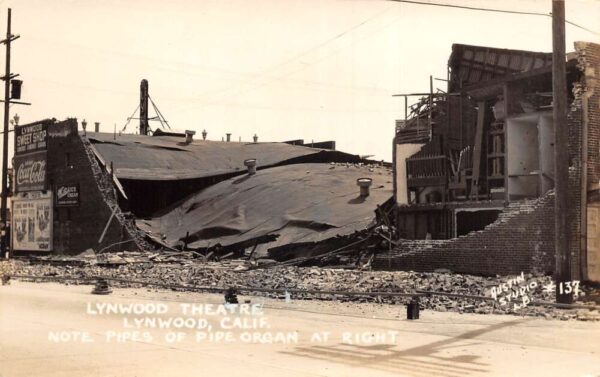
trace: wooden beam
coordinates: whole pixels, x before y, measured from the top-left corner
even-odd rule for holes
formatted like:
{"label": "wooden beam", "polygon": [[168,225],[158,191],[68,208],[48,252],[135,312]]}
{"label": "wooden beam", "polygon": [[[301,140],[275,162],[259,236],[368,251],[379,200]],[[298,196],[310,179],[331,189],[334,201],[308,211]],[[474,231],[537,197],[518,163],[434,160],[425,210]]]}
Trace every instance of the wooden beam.
{"label": "wooden beam", "polygon": [[477,126],[476,130],[473,154],[473,165],[472,180],[471,191],[470,196],[477,199],[479,194],[479,181],[480,171],[481,157],[483,137],[483,127],[485,115],[485,111],[486,101],[478,101],[478,109]]}

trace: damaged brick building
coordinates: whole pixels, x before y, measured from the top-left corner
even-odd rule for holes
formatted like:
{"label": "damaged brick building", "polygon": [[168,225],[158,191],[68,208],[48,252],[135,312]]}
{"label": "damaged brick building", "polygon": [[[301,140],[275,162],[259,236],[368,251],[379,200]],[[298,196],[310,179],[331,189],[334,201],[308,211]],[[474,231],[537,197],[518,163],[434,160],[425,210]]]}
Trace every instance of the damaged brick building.
{"label": "damaged brick building", "polygon": [[[448,89],[434,92],[432,82],[429,92],[407,110],[406,119],[397,122],[394,143],[394,190],[398,245],[392,252],[379,254],[373,266],[382,269],[394,268],[427,271],[443,268],[458,272],[482,274],[517,274],[523,271],[554,272],[554,180],[554,129],[552,111],[551,54],[454,44],[448,64]],[[574,53],[568,54],[567,75],[570,109],[568,116],[569,138],[569,189],[570,209],[569,214],[572,276],[583,280],[600,281],[600,100],[598,77],[600,73],[600,45],[577,41]]]}

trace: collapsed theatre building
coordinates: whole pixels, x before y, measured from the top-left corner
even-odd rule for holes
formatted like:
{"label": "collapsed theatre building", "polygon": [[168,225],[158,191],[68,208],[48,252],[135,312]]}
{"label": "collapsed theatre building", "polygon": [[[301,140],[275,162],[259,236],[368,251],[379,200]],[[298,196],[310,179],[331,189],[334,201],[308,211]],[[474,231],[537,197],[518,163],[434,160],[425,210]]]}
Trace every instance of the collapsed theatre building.
{"label": "collapsed theatre building", "polygon": [[[237,142],[194,139],[194,131],[181,132],[156,129],[152,135],[105,133],[86,130],[86,124],[73,119],[62,121],[49,119],[18,127],[15,134],[12,235],[11,245],[14,255],[77,254],[90,249],[100,252],[165,249],[210,252],[223,256],[237,255],[251,249],[255,256],[268,256],[277,259],[293,256],[300,250],[304,253],[320,253],[349,239],[373,221],[375,208],[392,196],[391,167],[336,150],[334,142],[304,144],[301,140],[284,142]],[[357,180],[367,181],[370,185],[369,195],[362,195]]]}
{"label": "collapsed theatre building", "polygon": [[[160,248],[197,251],[229,256],[255,255],[280,260],[326,253],[365,241],[365,229],[370,235],[385,217],[386,244],[365,245],[374,255],[371,268],[428,271],[447,269],[455,272],[490,275],[527,272],[554,273],[554,123],[552,113],[551,54],[455,44],[448,62],[448,89],[434,91],[431,80],[429,92],[407,110],[405,119],[396,122],[392,167],[335,150],[334,142],[304,144],[299,140],[283,143],[243,142],[221,141],[194,139],[194,133],[158,129],[151,135],[92,132],[74,119],[41,121],[16,128],[12,206],[11,247],[15,255],[51,253],[76,254],[91,248],[98,252]],[[569,150],[569,206],[568,216],[572,277],[600,282],[600,45],[578,42],[567,61]]]}
{"label": "collapsed theatre building", "polygon": [[[426,271],[443,268],[459,272],[490,274],[518,274],[522,271],[554,272],[554,124],[552,110],[552,54],[454,44],[448,63],[448,88],[434,92],[433,85],[407,112],[406,119],[397,121],[394,142],[394,191],[398,245],[392,252],[379,254],[374,267],[411,269]],[[578,279],[600,281],[600,84],[600,45],[577,42],[573,53],[567,55],[569,179],[568,185],[569,205],[568,218],[572,275]],[[403,95],[406,104],[411,94]]]}

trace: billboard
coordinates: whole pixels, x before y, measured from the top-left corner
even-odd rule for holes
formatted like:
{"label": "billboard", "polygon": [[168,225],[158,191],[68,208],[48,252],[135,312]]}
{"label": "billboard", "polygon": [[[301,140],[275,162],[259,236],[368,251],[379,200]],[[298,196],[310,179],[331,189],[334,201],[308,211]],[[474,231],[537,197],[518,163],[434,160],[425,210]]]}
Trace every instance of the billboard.
{"label": "billboard", "polygon": [[53,246],[52,233],[53,216],[52,197],[52,192],[45,193],[29,193],[13,196],[12,201],[12,249],[26,251],[51,251]]}
{"label": "billboard", "polygon": [[44,151],[20,156],[15,156],[13,165],[15,170],[15,192],[20,192],[45,190],[47,185],[46,174],[47,170],[46,157],[46,152]]}
{"label": "billboard", "polygon": [[79,206],[79,184],[74,184],[72,185],[61,185],[56,188],[56,202],[55,200],[56,207],[64,207]]}
{"label": "billboard", "polygon": [[29,125],[17,126],[15,130],[15,156],[37,152],[46,150],[47,146],[48,128],[48,123],[38,123]]}

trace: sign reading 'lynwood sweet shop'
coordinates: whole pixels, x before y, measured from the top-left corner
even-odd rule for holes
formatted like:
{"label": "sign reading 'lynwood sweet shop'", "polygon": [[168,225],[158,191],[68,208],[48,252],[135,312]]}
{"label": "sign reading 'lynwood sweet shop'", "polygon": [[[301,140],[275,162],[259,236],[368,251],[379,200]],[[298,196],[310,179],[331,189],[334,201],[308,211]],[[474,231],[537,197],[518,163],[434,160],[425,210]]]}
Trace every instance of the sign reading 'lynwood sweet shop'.
{"label": "sign reading 'lynwood sweet shop'", "polygon": [[37,124],[25,125],[16,127],[15,132],[15,156],[46,150],[47,148],[48,125],[45,123],[39,123]]}

